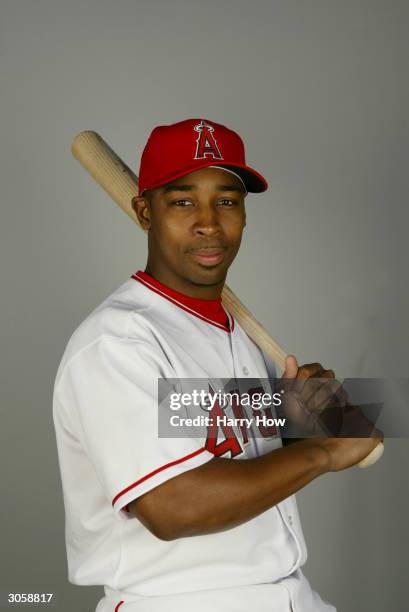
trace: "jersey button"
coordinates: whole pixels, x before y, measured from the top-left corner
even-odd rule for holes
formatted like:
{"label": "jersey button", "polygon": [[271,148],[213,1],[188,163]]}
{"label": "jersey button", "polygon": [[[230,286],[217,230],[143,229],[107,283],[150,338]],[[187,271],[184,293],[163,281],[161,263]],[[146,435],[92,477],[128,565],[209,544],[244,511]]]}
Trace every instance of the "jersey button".
{"label": "jersey button", "polygon": [[290,515],[288,517],[289,523],[292,527],[293,521],[292,516]]}
{"label": "jersey button", "polygon": [[245,375],[247,376],[249,374],[249,370],[245,365],[242,370]]}

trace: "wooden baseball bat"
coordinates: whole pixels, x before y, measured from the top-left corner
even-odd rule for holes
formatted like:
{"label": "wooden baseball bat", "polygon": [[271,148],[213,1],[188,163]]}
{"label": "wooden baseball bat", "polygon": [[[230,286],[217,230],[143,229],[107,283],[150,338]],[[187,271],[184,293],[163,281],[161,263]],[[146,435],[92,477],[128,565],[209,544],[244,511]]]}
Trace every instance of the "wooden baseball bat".
{"label": "wooden baseball bat", "polygon": [[[76,136],[72,144],[72,152],[74,156],[131,219],[140,226],[136,215],[132,207],[132,198],[138,194],[138,181],[137,177],[109,146],[100,135],[92,131],[83,131]],[[252,340],[284,371],[286,353],[269,335],[262,325],[258,322],[229,287],[225,284],[222,294],[222,302]],[[382,454],[384,444],[380,443],[367,457],[358,464],[361,467],[366,467],[376,462]]]}

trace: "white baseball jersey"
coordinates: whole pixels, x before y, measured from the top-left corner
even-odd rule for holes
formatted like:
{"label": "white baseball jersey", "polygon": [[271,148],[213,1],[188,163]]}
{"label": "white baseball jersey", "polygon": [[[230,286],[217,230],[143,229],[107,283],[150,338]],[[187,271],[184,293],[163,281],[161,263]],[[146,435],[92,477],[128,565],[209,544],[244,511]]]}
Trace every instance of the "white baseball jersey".
{"label": "white baseball jersey", "polygon": [[256,435],[247,435],[237,428],[229,428],[229,437],[221,427],[214,443],[204,438],[186,437],[163,438],[158,436],[158,378],[195,378],[236,379],[240,392],[246,389],[246,379],[265,379],[275,375],[274,365],[249,338],[234,318],[224,311],[221,300],[197,300],[174,291],[140,270],[129,278],[83,321],[69,340],[57,373],[54,389],[53,411],[66,517],[66,541],[69,582],[78,585],[104,585],[106,595],[97,605],[97,612],[208,612],[210,605],[215,611],[247,612],[252,607],[259,612],[333,612],[336,608],[324,602],[311,588],[300,568],[306,560],[307,553],[294,495],[240,526],[219,533],[163,541],[154,536],[126,507],[131,501],[171,478],[207,462],[216,455],[235,460],[255,457],[283,446],[277,429],[266,428]]}

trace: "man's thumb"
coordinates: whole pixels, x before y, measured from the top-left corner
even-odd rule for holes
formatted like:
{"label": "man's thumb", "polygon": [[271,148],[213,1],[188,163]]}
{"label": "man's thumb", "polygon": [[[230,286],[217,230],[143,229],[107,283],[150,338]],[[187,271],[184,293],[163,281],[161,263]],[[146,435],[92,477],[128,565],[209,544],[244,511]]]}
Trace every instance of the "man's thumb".
{"label": "man's thumb", "polygon": [[283,373],[282,378],[286,378],[291,379],[296,378],[298,371],[298,365],[296,357],[293,355],[287,355],[285,361],[285,368]]}

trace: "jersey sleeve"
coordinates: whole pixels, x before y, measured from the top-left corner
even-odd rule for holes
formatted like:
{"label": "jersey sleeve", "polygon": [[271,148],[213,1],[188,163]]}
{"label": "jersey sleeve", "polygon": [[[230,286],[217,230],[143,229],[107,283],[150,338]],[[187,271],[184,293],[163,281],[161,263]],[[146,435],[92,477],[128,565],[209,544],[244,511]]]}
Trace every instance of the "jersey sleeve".
{"label": "jersey sleeve", "polygon": [[127,505],[133,500],[169,479],[211,460],[215,456],[204,448],[205,439],[196,438],[162,438],[158,436],[158,377],[165,377],[164,358],[158,349],[145,342],[104,336],[83,349],[70,360],[61,377],[56,391],[59,402],[70,414],[70,419],[75,425],[80,443],[93,466],[97,477],[107,498],[116,512],[120,510],[128,511]]}

